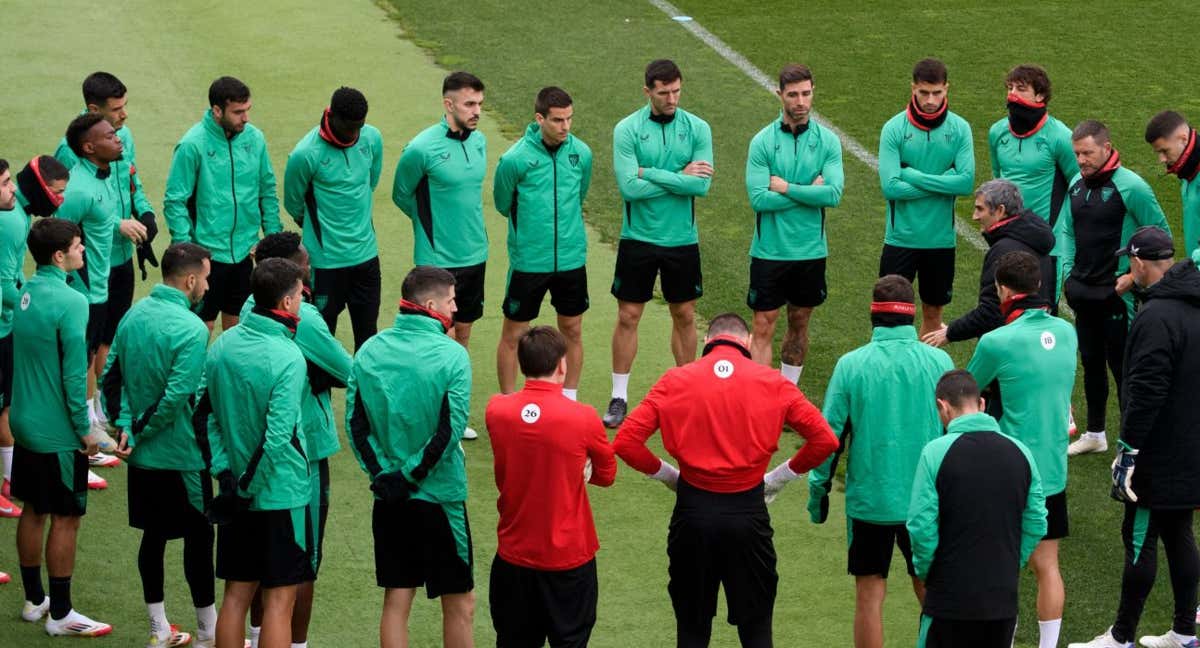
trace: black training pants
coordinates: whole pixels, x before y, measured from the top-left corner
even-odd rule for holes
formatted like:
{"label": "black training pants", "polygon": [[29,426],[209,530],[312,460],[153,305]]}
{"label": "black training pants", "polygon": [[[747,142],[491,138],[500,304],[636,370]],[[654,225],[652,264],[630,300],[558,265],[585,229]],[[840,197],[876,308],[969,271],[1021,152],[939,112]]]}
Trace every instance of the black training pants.
{"label": "black training pants", "polygon": [[1147,598],[1154,584],[1157,570],[1157,542],[1161,539],[1165,549],[1174,597],[1174,612],[1173,631],[1186,636],[1195,634],[1195,617],[1197,601],[1197,586],[1200,579],[1200,559],[1192,529],[1193,513],[1192,508],[1174,509],[1150,509],[1127,503],[1122,528],[1122,536],[1125,548],[1125,559],[1118,612],[1112,630],[1113,637],[1119,641],[1128,642],[1133,640]]}
{"label": "black training pants", "polygon": [[1111,371],[1117,386],[1119,403],[1122,376],[1123,358],[1129,323],[1126,303],[1119,297],[1115,297],[1102,302],[1083,302],[1072,304],[1076,316],[1075,321],[1080,355],[1084,373],[1084,384],[1087,410],[1086,431],[1099,432],[1106,430],[1106,412],[1109,388],[1106,366]]}

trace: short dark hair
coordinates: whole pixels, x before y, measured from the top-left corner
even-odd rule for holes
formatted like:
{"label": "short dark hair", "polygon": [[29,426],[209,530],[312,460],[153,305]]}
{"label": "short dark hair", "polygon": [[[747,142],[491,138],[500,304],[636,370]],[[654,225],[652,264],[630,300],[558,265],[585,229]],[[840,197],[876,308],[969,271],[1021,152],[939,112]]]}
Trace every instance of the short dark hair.
{"label": "short dark hair", "polygon": [[997,262],[995,273],[995,280],[997,284],[1002,285],[1019,293],[1030,294],[1038,292],[1041,281],[1041,270],[1039,260],[1027,251],[1017,250],[1003,254]]}
{"label": "short dark hair", "polygon": [[304,279],[300,267],[294,262],[287,259],[275,258],[265,260],[256,264],[251,274],[251,287],[256,305],[265,308],[274,308],[282,299],[293,291],[298,283]]}
{"label": "short dark hair", "polygon": [[749,334],[749,328],[746,322],[740,315],[731,312],[727,312],[718,315],[711,320],[708,328],[707,335],[709,337],[725,334],[744,336]]}
{"label": "short dark hair", "polygon": [[9,169],[9,164],[6,159],[0,158],[0,175]]}
{"label": "short dark hair", "polygon": [[239,79],[229,76],[222,76],[212,82],[208,91],[209,106],[218,106],[223,109],[230,103],[243,103],[250,100],[251,94],[249,87]]}
{"label": "short dark hair", "polygon": [[1044,103],[1049,103],[1051,96],[1051,82],[1044,68],[1034,64],[1024,64],[1013,67],[1007,74],[1005,80],[1006,84],[1024,83],[1032,88],[1035,94],[1042,94]]}
{"label": "short dark hair", "polygon": [[75,238],[82,238],[81,229],[73,222],[57,218],[44,218],[34,222],[30,230],[27,241],[27,246],[36,264],[40,266],[53,264],[53,255],[59,251],[66,253],[70,249]]}
{"label": "short dark hair", "polygon": [[70,173],[66,166],[60,161],[52,155],[41,155],[37,157],[38,170],[43,180],[47,183],[63,180],[69,180]]}
{"label": "short dark hair", "polygon": [[779,74],[779,89],[782,90],[788,85],[800,82],[813,80],[812,73],[808,66],[801,64],[790,64],[783,67]]}
{"label": "short dark hair", "polygon": [[972,374],[963,369],[955,369],[945,372],[936,384],[935,399],[945,401],[952,407],[959,408],[965,405],[977,402],[980,397],[980,390],[977,383]]}
{"label": "short dark hair", "polygon": [[[68,146],[77,157],[83,158],[85,154],[82,148],[83,142],[88,132],[104,119],[100,114],[88,112],[75,117],[68,126],[65,136]],[[39,159],[39,169],[41,163]]]}
{"label": "short dark hair", "polygon": [[548,115],[551,108],[566,108],[572,106],[573,102],[571,96],[564,90],[556,86],[549,86],[543,88],[539,91],[535,100],[535,112],[544,117]]}
{"label": "short dark hair", "polygon": [[921,83],[942,84],[948,82],[948,70],[944,63],[939,59],[930,57],[918,61],[914,66],[912,74],[912,79],[914,83]]}
{"label": "short dark hair", "polygon": [[357,122],[365,120],[368,112],[368,103],[364,93],[354,88],[343,86],[333,92],[330,101],[330,110],[331,114],[343,120],[351,122]]}
{"label": "short dark hair", "polygon": [[484,84],[479,78],[472,74],[464,71],[455,71],[445,77],[443,81],[442,90],[443,95],[453,91],[469,88],[478,92],[483,92],[485,88]]}
{"label": "short dark hair", "polygon": [[548,376],[554,373],[561,359],[565,356],[567,347],[566,339],[557,329],[547,326],[537,326],[530,329],[519,338],[517,353],[519,365],[523,375],[533,378]]}
{"label": "short dark hair", "polygon": [[442,294],[448,291],[450,287],[456,286],[455,276],[445,269],[426,265],[420,265],[415,267],[407,274],[402,283],[401,290],[402,298],[410,302],[419,303],[435,292]]}
{"label": "short dark hair", "polygon": [[911,282],[902,275],[890,274],[879,278],[874,284],[873,293],[873,302],[914,303],[914,291]]}
{"label": "short dark hair", "polygon": [[210,251],[194,243],[186,242],[171,245],[164,251],[161,261],[161,271],[164,279],[174,278],[199,271],[204,261],[212,256]]}
{"label": "short dark hair", "polygon": [[115,76],[107,72],[99,71],[91,74],[85,78],[82,84],[82,93],[85,104],[91,104],[99,106],[104,106],[109,98],[123,98],[126,94],[128,88]]}
{"label": "short dark hair", "polygon": [[291,259],[298,251],[302,242],[300,234],[290,231],[281,231],[266,236],[257,244],[254,255],[256,264],[272,258]]}
{"label": "short dark hair", "polygon": [[1157,140],[1166,137],[1170,135],[1181,126],[1189,125],[1186,118],[1178,112],[1167,110],[1159,113],[1150,119],[1147,125],[1145,133],[1145,141],[1151,144]]}
{"label": "short dark hair", "polygon": [[671,60],[667,59],[657,59],[652,61],[646,66],[644,75],[645,87],[653,89],[656,82],[666,85],[683,78],[680,68]]}
{"label": "short dark hair", "polygon": [[1077,125],[1072,133],[1072,141],[1079,141],[1089,137],[1093,138],[1097,144],[1102,144],[1110,141],[1110,132],[1107,126],[1098,120],[1084,120]]}

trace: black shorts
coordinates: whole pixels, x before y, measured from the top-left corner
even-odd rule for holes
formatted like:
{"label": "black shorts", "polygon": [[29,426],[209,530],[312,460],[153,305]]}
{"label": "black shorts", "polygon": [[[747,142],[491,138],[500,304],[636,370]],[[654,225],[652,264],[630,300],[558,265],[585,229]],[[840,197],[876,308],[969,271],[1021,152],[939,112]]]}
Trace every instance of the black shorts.
{"label": "black shorts", "polygon": [[821,305],[827,298],[826,258],[797,261],[782,261],[752,258],[750,268],[750,282],[746,302],[748,307],[755,311],[774,311],[786,304],[798,307],[815,307]]}
{"label": "black shorts", "polygon": [[14,348],[13,343],[13,337],[11,333],[0,339],[0,410],[7,408],[11,405],[13,387],[12,377],[14,368],[13,361]]}
{"label": "black shorts", "polygon": [[132,306],[135,285],[133,261],[132,259],[123,264],[110,268],[108,284],[108,293],[107,310],[102,331],[100,333],[100,344],[110,347],[115,337],[117,327],[124,316]]}
{"label": "black shorts", "polygon": [[713,493],[696,488],[681,479],[677,485],[677,499],[670,523],[667,544],[669,580],[668,588],[678,625],[707,627],[716,613],[718,588],[724,586],[728,611],[728,622],[734,625],[754,624],[771,618],[777,590],[778,579],[772,529],[764,501],[762,484],[742,493]]}
{"label": "black shorts", "polygon": [[209,289],[203,299],[198,313],[204,322],[214,322],[220,313],[232,316],[238,316],[245,302],[251,294],[250,278],[253,267],[252,259],[248,256],[240,262],[231,264],[214,261],[210,261],[211,271],[208,280]]}
{"label": "black shorts", "polygon": [[308,522],[308,508],[303,506],[291,509],[260,511],[241,511],[235,514],[232,522],[217,528],[216,576],[226,581],[255,582],[266,588],[299,584],[314,580],[310,552],[313,529]]}
{"label": "black shorts", "polygon": [[958,620],[936,619],[922,614],[921,619],[917,648],[1010,648],[1013,643],[1013,638],[1016,626],[1016,618],[993,620]]}
{"label": "black shorts", "polygon": [[699,244],[670,247],[666,247],[629,239],[621,239],[619,243],[611,294],[622,302],[647,303],[652,297],[656,277],[661,273],[661,287],[664,299],[669,303],[683,303],[701,298],[703,291]]}
{"label": "black shorts", "polygon": [[317,461],[317,469],[312,471],[312,498],[308,506],[310,523],[315,531],[313,546],[312,560],[314,581],[323,558],[323,546],[329,507],[330,482],[329,463],[327,458]]}
{"label": "black shorts", "polygon": [[34,513],[76,517],[86,514],[88,461],[87,455],[74,450],[50,453],[33,452],[17,444],[14,448],[11,487],[13,497],[22,501],[27,509],[31,509]]}
{"label": "black shorts", "polygon": [[1065,538],[1069,535],[1069,527],[1066,490],[1059,493],[1045,497],[1045,504],[1047,511],[1047,532],[1043,539],[1050,540]]}
{"label": "black shorts", "polygon": [[86,345],[90,364],[90,358],[97,350],[103,341],[103,335],[107,325],[108,306],[106,302],[97,304],[89,304],[89,308],[88,321],[86,329]]}
{"label": "black shorts", "polygon": [[471,323],[481,318],[483,314],[486,267],[486,262],[477,265],[458,268],[445,268],[454,275],[456,281],[455,290],[457,312],[453,318],[456,323]]}
{"label": "black shorts", "polygon": [[381,301],[381,273],[379,257],[377,256],[364,262],[351,266],[331,269],[313,268],[313,294],[315,305],[327,321],[335,320],[348,305],[373,305],[377,310]]}
{"label": "black shorts", "polygon": [[204,512],[212,498],[212,481],[207,471],[184,471],[145,469],[130,464],[128,468],[128,481],[127,490],[129,527],[148,531],[153,531],[169,539],[179,538],[189,535],[198,529],[211,526]]}
{"label": "black shorts", "polygon": [[428,598],[432,599],[444,594],[462,594],[473,590],[473,550],[465,502],[439,504],[410,498],[404,502],[392,503],[376,500],[373,507],[372,524],[375,547],[376,580],[379,587],[409,589],[424,586]]}
{"label": "black shorts", "polygon": [[541,304],[548,290],[551,296],[551,303],[558,315],[564,317],[575,317],[583,314],[589,307],[586,267],[581,267],[576,269],[558,272],[534,273],[510,270],[506,290],[502,311],[505,318],[518,322],[528,322],[534,320],[539,314]]}
{"label": "black shorts", "polygon": [[922,303],[932,306],[943,306],[951,302],[955,272],[955,248],[922,249],[899,247],[885,244],[880,259],[879,276],[898,274],[916,283]]}
{"label": "black shorts", "polygon": [[497,555],[494,559],[490,575],[489,606],[498,646],[505,648],[541,648],[548,640],[551,647],[586,647],[596,620],[598,589],[596,562],[594,558],[579,567],[558,571],[543,571],[511,564]]}
{"label": "black shorts", "polygon": [[916,573],[912,560],[911,542],[905,524],[879,524],[848,518],[848,573],[855,576],[866,576],[877,575],[888,578],[894,547],[898,546],[906,563],[908,574],[914,577]]}

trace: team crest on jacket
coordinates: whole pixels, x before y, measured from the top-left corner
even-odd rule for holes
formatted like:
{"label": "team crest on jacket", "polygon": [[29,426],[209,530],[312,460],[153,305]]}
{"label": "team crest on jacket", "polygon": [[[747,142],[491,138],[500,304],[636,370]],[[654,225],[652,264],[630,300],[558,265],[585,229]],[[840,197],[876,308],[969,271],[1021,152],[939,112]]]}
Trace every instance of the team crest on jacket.
{"label": "team crest on jacket", "polygon": [[568,159],[572,167],[577,167],[579,163],[580,156],[576,153],[571,153],[573,154],[569,154]]}
{"label": "team crest on jacket", "polygon": [[27,291],[22,297],[20,303],[20,307],[22,311],[27,310],[31,302],[31,295]]}
{"label": "team crest on jacket", "polygon": [[1047,331],[1043,331],[1040,337],[1041,345],[1047,350],[1052,350],[1056,345],[1056,339],[1052,332]]}
{"label": "team crest on jacket", "polygon": [[540,417],[540,408],[536,403],[531,403],[524,406],[521,411],[521,417],[524,422],[528,424],[536,423]]}
{"label": "team crest on jacket", "polygon": [[713,367],[713,371],[716,376],[721,379],[726,379],[732,376],[734,372],[734,366],[732,362],[723,359],[715,363]]}
{"label": "team crest on jacket", "polygon": [[1105,187],[1101,189],[1101,198],[1103,202],[1107,202],[1111,197],[1114,191],[1114,189],[1110,187]]}

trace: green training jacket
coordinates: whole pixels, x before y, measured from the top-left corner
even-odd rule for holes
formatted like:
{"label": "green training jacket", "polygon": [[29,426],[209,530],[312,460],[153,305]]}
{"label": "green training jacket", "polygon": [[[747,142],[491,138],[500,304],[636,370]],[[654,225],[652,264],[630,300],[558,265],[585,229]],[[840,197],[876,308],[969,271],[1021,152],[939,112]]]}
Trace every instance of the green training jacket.
{"label": "green training jacket", "polygon": [[23,267],[26,254],[26,242],[32,219],[25,210],[25,200],[18,189],[14,209],[7,211],[0,211],[0,339],[11,334],[14,310],[17,306],[20,290],[24,280]]}
{"label": "green training jacket", "polygon": [[325,141],[320,135],[320,126],[314,128],[299,141],[288,158],[284,184],[284,207],[302,229],[303,242],[310,255],[313,268],[323,269],[340,268],[361,264],[379,255],[372,217],[373,211],[373,192],[379,182],[382,169],[383,140],[379,130],[367,124],[361,130],[357,141],[350,147],[342,148]]}
{"label": "green training jacket", "polygon": [[394,203],[412,220],[414,239],[414,264],[453,268],[477,265],[486,261],[488,253],[488,239],[482,212],[482,189],[487,166],[486,137],[479,130],[452,132],[444,119],[424,130],[411,140],[401,155],[394,178],[392,197]]}
{"label": "green training jacket", "polygon": [[697,244],[698,240],[695,215],[695,198],[707,196],[712,178],[702,178],[680,173],[692,161],[714,162],[711,129],[706,121],[678,107],[673,117],[654,116],[648,104],[618,122],[613,131],[613,163],[617,185],[624,202],[624,215],[621,237],[667,247]]}
{"label": "green training jacket", "polygon": [[[796,134],[785,128],[782,115],[755,135],[750,142],[745,175],[746,187],[751,207],[755,214],[755,231],[749,254],[755,258],[786,261],[820,259],[828,256],[826,229],[826,208],[838,206],[844,189],[844,176],[840,139],[832,132],[811,119],[803,132]],[[770,178],[773,174],[789,182],[786,195],[769,190]],[[814,186],[813,181],[820,175],[825,184]]]}
{"label": "green training jacket", "polygon": [[66,273],[55,266],[40,266],[21,291],[13,323],[13,398],[10,413],[10,425],[16,442],[30,451],[42,453],[62,452],[80,449],[82,439],[89,434],[90,428],[86,405],[87,364],[86,333],[88,306],[86,298],[66,284]]}
{"label": "green training jacket", "polygon": [[114,234],[123,215],[130,213],[130,195],[111,168],[105,172],[86,159],[81,159],[72,169],[63,202],[53,216],[78,224],[83,234],[82,241],[85,247],[85,267],[77,272],[77,277],[70,284],[87,296],[90,304],[106,304],[108,297],[108,282]]}
{"label": "green training jacket", "polygon": [[846,513],[849,518],[880,524],[898,524],[906,520],[913,476],[922,448],[941,431],[934,395],[936,385],[943,373],[955,367],[947,352],[919,342],[914,326],[874,327],[871,342],[842,356],[836,364],[824,398],[823,414],[840,441],[839,449],[809,475],[809,513],[814,522],[823,523],[828,510],[828,499],[838,460],[848,452],[846,475]]}
{"label": "green training jacket", "polygon": [[193,311],[187,294],[169,285],[157,284],[148,296],[138,301],[121,320],[111,347],[101,384],[101,394],[108,419],[127,432],[132,453],[128,460],[131,465],[147,469],[186,471],[201,471],[209,466],[201,448],[209,444],[198,441],[192,421],[194,397],[202,384],[209,330]]}
{"label": "green training jacket", "polygon": [[281,231],[275,174],[272,168],[263,133],[251,123],[242,132],[230,138],[207,110],[202,119],[187,131],[176,146],[168,175],[164,200],[164,214],[173,243],[193,242],[208,249],[216,262],[229,264],[242,262],[259,239],[259,231],[269,234]]}
{"label": "green training jacket", "polygon": [[469,413],[472,373],[467,351],[446,335],[440,322],[425,315],[400,312],[393,327],[372,337],[356,353],[348,384],[346,430],[359,463],[372,481],[380,474],[400,471],[417,489],[412,497],[435,503],[464,502],[467,496],[465,456],[460,443]]}
{"label": "green training jacket", "polygon": [[250,510],[283,510],[305,506],[311,499],[308,458],[300,428],[303,391],[306,387],[304,358],[293,340],[291,331],[282,324],[258,313],[250,313],[238,326],[220,335],[210,348],[205,367],[205,385],[198,408],[207,415],[207,434],[211,450],[211,475],[216,476],[230,469],[238,483],[238,494],[251,499]]}
{"label": "green training jacket", "polygon": [[[123,219],[136,218],[144,213],[154,213],[153,206],[145,194],[140,176],[137,172],[135,146],[132,133],[128,126],[123,126],[115,131],[123,144],[123,152],[121,160],[110,163],[110,169],[116,177],[117,186],[129,188],[131,208],[121,215]],[[118,229],[114,229],[112,247],[110,255],[110,266],[115,267],[130,261],[133,257],[134,247],[131,241],[120,233]],[[70,148],[64,135],[53,155],[69,169],[73,168],[79,159]]]}
{"label": "green training jacket", "polygon": [[945,122],[928,132],[909,122],[906,112],[901,112],[889,120],[881,130],[879,149],[879,176],[884,197],[887,201],[885,243],[894,246],[919,249],[955,248],[956,244],[954,222],[954,204],[957,196],[971,195],[974,189],[975,163],[971,128],[965,119],[948,110]]}
{"label": "green training jacket", "polygon": [[1184,241],[1184,252],[1187,257],[1191,257],[1200,247],[1200,175],[1193,180],[1181,180],[1182,218]]}
{"label": "green training jacket", "polygon": [[[986,334],[981,338],[967,367],[982,389],[996,383],[999,389],[1000,411],[999,423],[1001,431],[1025,444],[1036,461],[1046,495],[1054,495],[1065,490],[1067,483],[1067,430],[1076,372],[1077,335],[1072,325],[1040,309],[1027,310],[1011,322]],[[988,411],[992,413],[995,403],[988,402]]]}
{"label": "green training jacket", "polygon": [[1025,208],[1030,210],[1054,227],[1065,199],[1069,180],[1079,172],[1072,145],[1071,129],[1050,115],[1043,126],[1036,132],[1023,138],[1016,137],[1010,130],[1008,116],[991,125],[988,136],[992,176],[1011,180],[1020,190]]}
{"label": "green training jacket", "polygon": [[[312,304],[305,302],[301,306],[300,320],[295,333],[294,342],[304,356],[307,370],[307,385],[303,393],[302,408],[302,423],[309,462],[316,462],[331,456],[340,450],[331,398],[331,387],[346,387],[352,361],[351,356],[342,345],[331,333],[319,310]],[[256,305],[252,294],[244,304],[239,317],[246,318]]]}
{"label": "green training jacket", "polygon": [[513,144],[500,158],[495,172],[493,192],[496,209],[508,219],[507,245],[510,270],[534,273],[545,273],[577,269],[586,265],[587,237],[582,208],[588,192],[592,169],[592,151],[583,141],[571,134],[553,153],[544,144],[539,126],[535,121],[527,127],[524,137]]}

